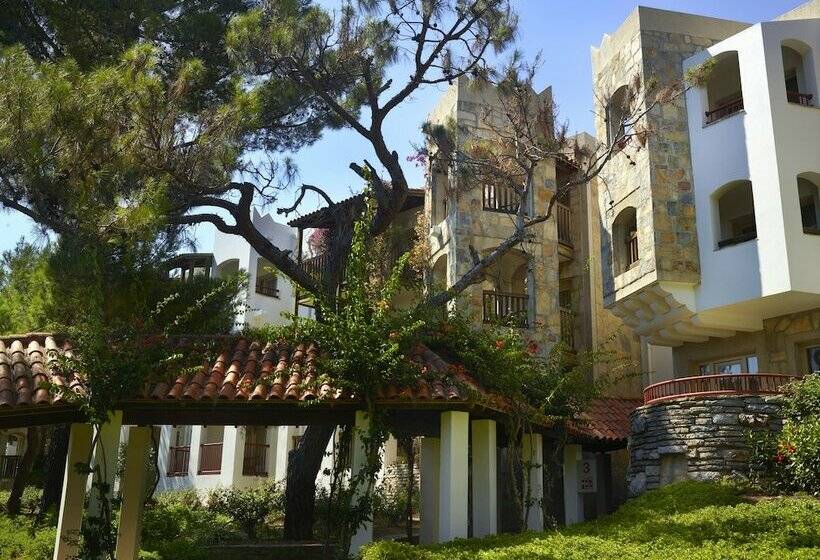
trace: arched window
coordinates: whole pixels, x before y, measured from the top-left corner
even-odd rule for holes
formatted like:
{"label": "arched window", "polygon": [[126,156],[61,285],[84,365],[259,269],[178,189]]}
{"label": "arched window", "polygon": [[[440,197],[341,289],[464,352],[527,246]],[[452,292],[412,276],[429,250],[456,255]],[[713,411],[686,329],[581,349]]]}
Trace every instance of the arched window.
{"label": "arched window", "polygon": [[628,86],[624,85],[617,89],[610,97],[605,110],[605,114],[607,130],[607,140],[610,144],[625,134],[625,121],[631,115],[630,106],[632,101]]}
{"label": "arched window", "polygon": [[239,271],[239,259],[233,258],[224,261],[217,266],[217,273],[219,278],[225,278],[238,273]]}
{"label": "arched window", "polygon": [[715,199],[717,210],[717,231],[719,235],[717,242],[718,248],[737,244],[757,238],[755,213],[752,186],[751,182],[747,180],[740,180],[728,183],[719,189],[715,195]]}
{"label": "arched window", "polygon": [[797,176],[797,183],[802,225],[804,233],[820,234],[820,173],[804,173]]}
{"label": "arched window", "polygon": [[627,207],[618,214],[613,223],[612,234],[613,262],[616,276],[626,271],[639,262],[639,251],[636,207]]}
{"label": "arched window", "polygon": [[705,115],[707,124],[717,121],[743,110],[743,99],[738,54],[735,50],[714,56],[714,67],[709,75],[706,85],[708,108]]}
{"label": "arched window", "polygon": [[279,298],[278,279],[278,272],[270,262],[263,258],[258,258],[257,263],[255,288],[257,293],[265,296]]}
{"label": "arched window", "polygon": [[806,44],[796,40],[787,40],[782,43],[781,48],[783,64],[786,95],[788,102],[806,106],[814,106],[816,94],[815,87],[816,80],[813,71],[812,49]]}

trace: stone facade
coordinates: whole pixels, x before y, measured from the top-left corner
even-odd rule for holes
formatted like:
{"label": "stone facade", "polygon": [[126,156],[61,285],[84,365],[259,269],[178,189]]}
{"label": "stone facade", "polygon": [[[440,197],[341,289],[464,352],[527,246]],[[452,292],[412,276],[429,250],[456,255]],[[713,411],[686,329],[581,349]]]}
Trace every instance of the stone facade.
{"label": "stone facade", "polygon": [[747,438],[751,430],[760,429],[779,431],[782,427],[782,396],[733,395],[731,396],[691,397],[639,407],[631,414],[631,432],[629,441],[630,463],[627,477],[630,495],[637,495],[645,491],[680,479],[713,480],[732,474],[747,475],[749,468],[748,462],[750,451]]}

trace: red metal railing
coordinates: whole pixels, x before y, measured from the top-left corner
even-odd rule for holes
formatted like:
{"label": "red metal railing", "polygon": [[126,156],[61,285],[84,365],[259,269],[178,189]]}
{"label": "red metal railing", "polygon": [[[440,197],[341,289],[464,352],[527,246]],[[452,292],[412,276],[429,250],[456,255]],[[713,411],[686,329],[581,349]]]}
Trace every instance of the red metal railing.
{"label": "red metal railing", "polygon": [[190,451],[190,446],[173,446],[169,448],[167,476],[187,476],[189,473]]}
{"label": "red metal railing", "polygon": [[557,222],[558,238],[559,242],[572,247],[572,215],[569,207],[557,202],[556,207]]}
{"label": "red metal railing", "polygon": [[222,442],[214,443],[201,444],[200,449],[199,469],[198,474],[218,474],[221,472],[222,450]]}
{"label": "red metal railing", "polygon": [[490,185],[484,187],[483,192],[483,210],[513,214],[517,213],[520,203],[520,195],[513,189],[509,187],[501,187]]}
{"label": "red metal railing", "polygon": [[269,447],[268,444],[248,443],[246,442],[244,450],[243,465],[243,469],[242,474],[246,476],[267,476],[266,460]]}
{"label": "red metal railing", "polygon": [[644,403],[648,404],[685,397],[742,394],[752,395],[759,394],[777,394],[783,392],[783,386],[801,377],[790,375],[761,373],[730,374],[708,375],[689,377],[665,381],[650,385],[644,389]]}
{"label": "red metal railing", "polygon": [[528,296],[524,294],[505,293],[493,291],[483,291],[483,319],[485,323],[499,324],[504,324],[512,326],[525,327],[528,325]]}
{"label": "red metal railing", "polygon": [[813,94],[803,93],[792,91],[787,91],[787,99],[790,103],[794,103],[805,106],[813,106]]}
{"label": "red metal railing", "polygon": [[20,460],[20,455],[8,455],[0,457],[0,479],[8,479],[13,478]]}
{"label": "red metal railing", "polygon": [[709,124],[743,110],[743,101],[742,97],[723,104],[710,111],[706,111],[706,123]]}

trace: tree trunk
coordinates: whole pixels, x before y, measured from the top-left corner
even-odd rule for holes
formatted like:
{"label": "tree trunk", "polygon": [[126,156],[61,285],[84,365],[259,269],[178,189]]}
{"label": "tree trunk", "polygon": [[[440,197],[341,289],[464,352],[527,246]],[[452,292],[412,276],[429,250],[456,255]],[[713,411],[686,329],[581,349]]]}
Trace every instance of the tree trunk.
{"label": "tree trunk", "polygon": [[46,471],[43,484],[43,489],[39,509],[40,515],[44,515],[51,507],[59,503],[61,496],[67,456],[70,424],[62,424],[53,427],[46,452]]}
{"label": "tree trunk", "polygon": [[308,426],[297,447],[289,452],[286,482],[284,536],[284,540],[308,540],[313,538],[316,481],[327,446],[336,426]]}
{"label": "tree trunk", "polygon": [[6,507],[7,513],[12,516],[20,514],[22,496],[35,460],[40,451],[40,427],[30,427],[27,429],[26,448],[21,458],[13,479]]}

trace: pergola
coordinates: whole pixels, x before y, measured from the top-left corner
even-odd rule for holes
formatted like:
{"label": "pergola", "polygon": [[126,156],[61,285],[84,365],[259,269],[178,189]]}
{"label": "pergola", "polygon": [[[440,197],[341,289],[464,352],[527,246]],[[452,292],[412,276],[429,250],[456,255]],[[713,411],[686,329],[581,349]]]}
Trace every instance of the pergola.
{"label": "pergola", "polygon": [[[116,465],[121,433],[126,432],[125,466],[119,481],[121,506],[116,558],[137,559],[146,480],[146,464],[153,425],[261,425],[266,426],[320,424],[367,426],[368,418],[358,397],[335,387],[316,371],[317,348],[313,345],[291,344],[285,341],[252,341],[227,336],[216,342],[223,348],[214,360],[206,361],[196,373],[145,386],[131,398],[112,404],[113,413],[94,440],[93,430],[77,407],[46,387],[50,384],[64,386],[78,393],[88,390],[83,375],[60,370],[61,356],[72,353],[69,343],[49,334],[37,333],[0,338],[0,429],[62,423],[71,423],[54,558],[64,560],[76,553],[75,542],[82,521],[89,476],[73,468],[91,457],[112,489],[115,477]],[[471,485],[472,537],[484,536],[498,532],[497,448],[506,441],[503,427],[498,424],[510,404],[504,398],[485,390],[459,368],[454,368],[429,349],[420,345],[411,358],[426,366],[427,374],[412,387],[387,386],[379,389],[377,405],[385,412],[393,435],[421,436],[421,543],[443,542],[468,536],[468,495]],[[543,437],[553,426],[545,419],[523,438],[523,453],[529,465],[530,497],[539,505],[543,494]],[[351,467],[356,473],[366,462],[363,445],[354,435]],[[372,539],[372,524],[366,523],[354,535],[351,553]],[[539,507],[530,507],[526,526],[533,530],[543,530],[543,513]],[[88,508],[99,508],[99,498],[92,491]]]}

